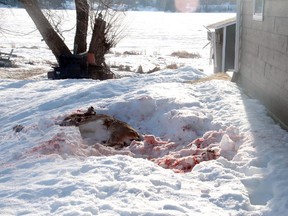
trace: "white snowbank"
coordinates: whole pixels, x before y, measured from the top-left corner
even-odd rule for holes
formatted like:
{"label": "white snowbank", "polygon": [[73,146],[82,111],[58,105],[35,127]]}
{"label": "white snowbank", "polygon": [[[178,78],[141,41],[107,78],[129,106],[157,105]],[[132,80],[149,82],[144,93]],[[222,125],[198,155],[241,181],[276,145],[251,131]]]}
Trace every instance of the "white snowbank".
{"label": "white snowbank", "polygon": [[[186,83],[186,81],[205,76],[195,69],[186,67],[176,71],[168,70],[148,75],[100,82],[89,80],[28,80],[24,81],[2,80],[0,85],[1,111],[0,152],[1,212],[7,215],[23,214],[36,215],[157,215],[282,215],[287,211],[287,163],[286,156],[288,135],[267,116],[265,108],[257,101],[246,97],[235,84],[225,81],[213,81],[195,84]],[[94,148],[87,146],[81,137],[76,127],[61,127],[55,124],[68,114],[78,109],[85,109],[92,104],[99,113],[110,114],[128,123],[144,134],[152,134],[156,145],[149,149],[149,135],[145,143],[135,143],[119,152],[98,145]],[[181,166],[193,163],[191,157],[198,146],[207,146],[211,144],[221,148],[220,157],[216,160],[204,161],[196,164],[192,171],[185,174],[178,174],[169,169],[165,169],[161,167],[183,170]],[[24,129],[18,133],[12,132],[12,127],[18,124],[24,125]],[[167,165],[167,158],[174,163],[176,159],[181,164]],[[144,154],[141,153],[141,145],[146,145]]]}

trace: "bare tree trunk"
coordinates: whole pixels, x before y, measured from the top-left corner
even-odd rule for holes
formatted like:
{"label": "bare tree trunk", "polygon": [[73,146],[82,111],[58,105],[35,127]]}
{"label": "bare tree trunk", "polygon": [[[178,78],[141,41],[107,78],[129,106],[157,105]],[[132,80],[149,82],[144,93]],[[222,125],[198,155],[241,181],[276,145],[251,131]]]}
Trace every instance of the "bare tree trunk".
{"label": "bare tree trunk", "polygon": [[[95,20],[91,41],[88,50],[88,55],[81,55],[73,56],[69,49],[52,25],[49,22],[41,10],[39,6],[38,0],[18,0],[22,4],[33,21],[43,38],[43,39],[51,50],[59,63],[56,74],[56,68],[50,78],[63,78],[74,77],[72,78],[86,77],[88,72],[92,78],[99,79],[104,79],[113,78],[114,74],[110,70],[105,63],[105,55],[109,49],[113,46],[117,39],[118,34],[108,35],[111,31],[111,22],[106,25],[106,21],[102,20],[101,10],[98,14],[98,16]],[[87,34],[88,28],[90,7],[87,0],[75,0],[77,20],[76,21],[76,31],[74,39],[74,53],[79,54],[87,51]],[[102,11],[108,10],[110,8],[104,8]],[[68,55],[63,58],[59,58],[63,55]],[[88,63],[88,69],[87,66],[87,61]]]}
{"label": "bare tree trunk", "polygon": [[106,22],[100,17],[99,17],[95,19],[95,23],[94,26],[91,40],[89,48],[88,53],[92,54],[93,53],[95,57],[95,62],[93,62],[97,65],[101,65],[104,64],[105,66],[105,59],[104,57],[107,50],[106,51],[105,44],[105,32]]}
{"label": "bare tree trunk", "polygon": [[70,50],[69,49],[61,38],[53,28],[42,12],[38,4],[38,0],[19,0],[23,5],[29,15],[32,19],[37,28],[42,36],[44,40],[56,58],[59,63],[59,57],[62,55],[71,54]]}
{"label": "bare tree trunk", "polygon": [[87,33],[89,17],[89,5],[87,0],[75,0],[76,10],[77,20],[76,27],[76,31],[74,41],[74,47],[78,47],[77,48],[76,54],[81,53],[86,52],[87,48],[87,43],[86,39],[87,37]]}

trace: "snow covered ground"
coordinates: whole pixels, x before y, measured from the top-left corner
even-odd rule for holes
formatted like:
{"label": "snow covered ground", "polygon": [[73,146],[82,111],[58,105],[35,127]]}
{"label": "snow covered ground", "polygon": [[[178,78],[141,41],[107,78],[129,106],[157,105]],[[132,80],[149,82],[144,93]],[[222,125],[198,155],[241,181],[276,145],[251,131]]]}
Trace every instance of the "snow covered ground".
{"label": "snow covered ground", "polygon": [[[193,83],[188,82],[207,76],[208,71],[200,72],[192,61],[175,70],[166,69],[150,74],[134,74],[120,79],[103,81],[87,80],[48,80],[43,76],[25,80],[7,79],[0,79],[0,211],[1,215],[141,215],[149,216],[208,215],[269,215],[273,216],[285,215],[288,209],[287,164],[288,134],[277,125],[267,114],[267,110],[256,100],[247,97],[239,87],[233,83],[221,80]],[[108,114],[128,123],[140,132],[154,139],[154,142],[142,141],[120,151],[104,148],[99,145],[92,147],[87,145],[75,127],[61,127],[57,124],[67,115],[79,110],[84,110],[93,105],[98,113]],[[28,71],[34,65],[24,64],[30,55],[38,65],[44,58],[43,67],[47,67],[46,60],[53,57],[41,46],[30,53],[31,49],[22,48],[17,53],[23,55],[22,66]],[[221,154],[216,160],[202,161],[195,163],[194,156],[201,145],[210,145]],[[175,42],[168,37],[172,32],[167,33],[169,44],[174,44],[170,50],[181,47],[179,37],[175,38]],[[10,49],[10,43],[22,43],[22,39],[5,43],[1,41],[1,49]],[[134,61],[134,55],[114,60],[130,63]],[[23,44],[32,46],[40,41],[32,37]],[[195,40],[195,50],[199,50],[205,40]],[[21,132],[16,133],[12,128],[17,125],[25,126]],[[206,67],[208,59],[203,50],[202,67]],[[123,41],[118,48],[125,50],[125,43],[133,44]],[[139,45],[130,49],[142,49],[139,38]],[[151,49],[150,59],[154,59],[152,44]],[[192,171],[183,166],[191,165]]]}
{"label": "snow covered ground", "polygon": [[[119,72],[115,67],[130,68],[130,72],[124,71],[120,71],[120,75],[131,76],[136,71],[141,64],[144,72],[152,70],[156,67],[163,69],[170,65],[176,64],[178,66],[193,65],[195,68],[203,70],[207,73],[212,73],[212,67],[209,63],[210,55],[210,46],[203,48],[209,41],[207,39],[207,30],[204,26],[223,19],[235,16],[235,14],[228,14],[178,13],[150,12],[126,12],[121,25],[125,26],[122,34],[123,38],[106,58],[106,62],[111,66],[115,73]],[[23,9],[0,9],[1,19],[5,20],[1,23],[0,28],[4,29],[6,34],[1,38],[0,51],[9,53],[13,49],[18,58],[12,58],[17,67],[9,69],[5,71],[0,70],[0,77],[9,77],[15,74],[22,79],[27,74],[45,74],[51,69],[51,65],[57,62],[30,19]],[[63,26],[60,29],[64,31],[65,43],[73,50],[73,44],[75,27],[75,11],[69,10],[64,12],[58,11],[57,15],[61,18]],[[172,52],[185,51],[192,53],[199,54],[201,59],[181,58],[171,56]],[[69,29],[73,29],[70,31],[65,31]]]}

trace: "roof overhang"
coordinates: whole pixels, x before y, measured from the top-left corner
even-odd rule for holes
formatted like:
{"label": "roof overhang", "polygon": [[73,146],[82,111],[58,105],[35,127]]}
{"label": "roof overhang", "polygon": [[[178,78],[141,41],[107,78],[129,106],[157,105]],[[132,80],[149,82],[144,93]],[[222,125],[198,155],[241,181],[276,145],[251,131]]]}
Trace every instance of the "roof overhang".
{"label": "roof overhang", "polygon": [[224,20],[222,20],[222,21],[211,24],[205,27],[208,29],[215,30],[223,28],[228,26],[233,25],[235,24],[236,26],[236,17],[234,17]]}

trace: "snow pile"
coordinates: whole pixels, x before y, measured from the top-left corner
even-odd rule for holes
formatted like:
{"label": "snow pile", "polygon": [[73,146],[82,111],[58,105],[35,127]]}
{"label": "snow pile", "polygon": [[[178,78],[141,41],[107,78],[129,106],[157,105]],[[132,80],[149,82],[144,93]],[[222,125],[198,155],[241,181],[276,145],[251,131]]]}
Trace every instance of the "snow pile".
{"label": "snow pile", "polygon": [[[67,129],[58,126],[61,116],[54,117],[54,123],[52,119],[40,119],[38,125],[27,129],[21,132],[28,133],[37,133],[36,131],[46,131],[52,135],[52,137],[27,151],[24,151],[26,156],[36,152],[45,155],[58,153],[64,158],[70,155],[79,156],[105,156],[119,154],[129,155],[133,157],[148,159],[154,162],[164,168],[172,169],[176,172],[187,172],[192,170],[194,166],[204,161],[217,159],[220,155],[230,160],[233,158],[242,142],[243,142],[236,128],[230,127],[218,130],[213,130],[213,116],[206,111],[197,97],[191,93],[192,91],[191,84],[178,83],[169,83],[175,79],[182,82],[186,79],[191,80],[206,76],[195,69],[186,67],[174,72],[171,70],[160,72],[153,75],[145,76],[138,78],[138,82],[145,81],[146,85],[141,88],[134,82],[136,89],[133,91],[131,83],[127,93],[117,97],[116,101],[106,103],[99,106],[97,102],[93,106],[97,107],[96,112],[107,113],[124,121],[132,123],[139,132],[144,135],[144,141],[133,141],[130,146],[120,151],[104,147],[95,142],[92,147],[88,140],[82,139],[77,128],[71,127]],[[106,92],[106,97],[123,88],[123,80],[115,80],[114,87],[110,93]],[[98,86],[80,94],[87,95],[91,92],[97,92]],[[163,82],[156,84],[156,80],[151,80],[157,77],[158,79],[169,80],[169,82]],[[77,110],[74,113],[81,111]]]}
{"label": "snow pile", "polygon": [[[266,114],[265,108],[256,101],[246,97],[235,84],[225,81],[213,81],[191,84],[186,81],[206,76],[191,67],[185,67],[177,70],[167,70],[147,75],[100,82],[92,80],[27,80],[23,81],[1,80],[0,88],[1,108],[0,154],[1,212],[6,215],[24,214],[81,215],[209,215],[276,215],[284,214],[287,210],[286,184],[287,180],[287,165],[286,154],[288,139],[287,133],[278,127]],[[134,142],[128,147],[119,151],[96,144],[90,147],[81,137],[77,127],[60,127],[57,123],[67,115],[80,109],[84,110],[92,105],[98,113],[108,114],[128,123],[144,135],[144,141]],[[17,125],[23,125],[24,129],[16,133],[11,129]]]}
{"label": "snow pile", "polygon": [[203,161],[213,160],[218,158],[220,155],[230,160],[237,153],[236,144],[236,140],[239,144],[239,137],[236,138],[234,143],[226,132],[220,131],[221,132],[211,131],[204,134],[203,138],[198,138],[187,145],[182,145],[168,141],[162,141],[160,138],[153,135],[144,135],[144,141],[133,141],[130,146],[117,151],[111,147],[107,147],[99,143],[95,143],[92,145],[88,142],[80,137],[78,130],[71,129],[66,132],[58,133],[52,137],[52,138],[29,150],[24,153],[26,155],[32,155],[37,153],[46,155],[53,154],[58,154],[65,158],[69,156],[79,156],[83,157],[96,156],[127,155],[132,157],[148,159],[154,162],[164,168],[168,168],[173,170],[176,172],[187,172],[192,170],[194,166]]}

